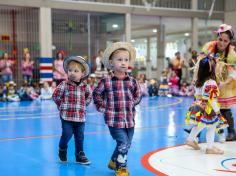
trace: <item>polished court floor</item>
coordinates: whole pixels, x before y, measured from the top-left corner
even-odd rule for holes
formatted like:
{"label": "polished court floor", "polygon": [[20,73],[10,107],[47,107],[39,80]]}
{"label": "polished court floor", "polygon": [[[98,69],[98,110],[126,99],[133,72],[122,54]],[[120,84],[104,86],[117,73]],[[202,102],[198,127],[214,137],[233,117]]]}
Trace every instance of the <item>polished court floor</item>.
{"label": "polished court floor", "polygon": [[[104,122],[102,115],[96,111],[93,103],[88,107],[85,134],[85,142],[84,146],[86,154],[92,163],[90,166],[82,166],[75,163],[74,152],[74,140],[70,141],[68,153],[68,158],[69,162],[65,164],[60,163],[57,156],[58,148],[58,144],[61,132],[60,122],[57,109],[55,105],[52,101],[35,101],[33,102],[0,102],[0,175],[3,176],[92,176],[113,176],[114,172],[108,169],[107,165],[115,145]],[[132,145],[128,157],[128,166],[131,176],[147,176],[158,175],[189,176],[188,173],[184,171],[183,167],[190,168],[195,175],[191,173],[191,176],[204,175],[214,175],[215,171],[214,169],[222,170],[221,166],[225,166],[225,160],[230,161],[230,167],[227,166],[229,172],[217,172],[217,176],[224,176],[231,175],[236,173],[236,143],[216,144],[227,152],[220,159],[213,156],[206,156],[202,150],[199,154],[189,149],[184,144],[187,134],[182,130],[185,126],[184,121],[186,110],[193,100],[193,98],[185,98],[179,97],[175,98],[161,97],[155,97],[153,98],[143,98],[141,103],[137,108],[136,127]],[[194,164],[196,166],[203,161],[213,163],[217,161],[222,164],[209,167],[208,172],[204,172],[191,168]],[[182,165],[169,168],[170,163],[178,163],[182,161]],[[203,133],[200,140],[204,142],[205,138]],[[236,117],[236,108],[233,108],[233,113]],[[200,160],[196,160],[196,156],[202,156]],[[167,172],[170,168],[172,172]],[[210,172],[212,167],[214,171]],[[182,160],[185,156],[186,160]]]}

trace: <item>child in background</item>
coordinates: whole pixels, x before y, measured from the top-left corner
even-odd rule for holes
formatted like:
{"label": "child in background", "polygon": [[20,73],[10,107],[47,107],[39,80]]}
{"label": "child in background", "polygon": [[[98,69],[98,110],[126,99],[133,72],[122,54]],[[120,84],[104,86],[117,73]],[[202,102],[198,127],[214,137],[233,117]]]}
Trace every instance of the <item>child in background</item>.
{"label": "child in background", "polygon": [[96,76],[93,72],[88,79],[88,83],[90,87],[91,91],[95,90],[94,89],[97,85],[97,83]]}
{"label": "child in background", "polygon": [[79,164],[88,165],[91,163],[85,155],[83,146],[84,140],[85,119],[86,111],[86,107],[91,101],[92,97],[91,92],[89,87],[84,80],[89,76],[89,67],[83,57],[79,56],[73,56],[64,60],[63,67],[68,76],[68,80],[62,81],[57,87],[54,92],[52,97],[58,108],[60,112],[60,116],[62,127],[62,133],[59,144],[59,159],[63,162],[67,162],[67,153],[68,143],[74,133],[75,143],[75,154],[76,160]]}
{"label": "child in background", "polygon": [[18,90],[18,94],[22,102],[23,101],[29,101],[33,100],[30,95],[30,89],[31,89],[29,85],[28,87],[28,84],[26,80],[25,80],[22,85],[20,89]]}
{"label": "child in background", "polygon": [[7,82],[7,100],[11,102],[15,102],[20,101],[20,99],[16,91],[16,87],[15,89],[16,84],[12,81],[11,80],[8,84]]}
{"label": "child in background", "polygon": [[6,86],[2,84],[0,84],[0,101],[6,101],[6,97],[7,91]]}
{"label": "child in background", "polygon": [[50,100],[52,97],[52,92],[53,94],[52,89],[49,85],[47,81],[46,80],[43,84],[43,87],[41,89],[41,93],[40,98],[43,100]]}
{"label": "child in background", "polygon": [[163,70],[161,74],[161,81],[158,93],[160,97],[161,96],[167,96],[169,92],[168,77],[168,72],[167,70]]}
{"label": "child in background", "polygon": [[178,84],[179,80],[179,77],[177,76],[175,71],[172,71],[171,74],[169,81],[169,85],[170,93],[175,96],[178,96],[179,92],[179,88]]}
{"label": "child in background", "polygon": [[197,75],[197,80],[195,86],[195,95],[196,99],[189,109],[186,116],[186,123],[190,122],[195,125],[192,129],[186,142],[186,144],[196,150],[201,149],[195,140],[198,134],[205,128],[207,128],[206,139],[207,143],[206,154],[223,154],[224,152],[220,149],[213,146],[214,142],[215,133],[216,129],[219,129],[227,127],[227,122],[221,114],[219,105],[217,101],[218,95],[219,97],[219,92],[216,81],[215,68],[215,59],[208,56],[204,56],[199,62],[199,69]]}
{"label": "child in background", "polygon": [[154,96],[158,96],[158,88],[157,81],[155,79],[151,79],[149,82],[148,91],[150,97]]}
{"label": "child in background", "polygon": [[57,86],[55,81],[54,80],[51,84],[52,93],[53,93]]}
{"label": "child in background", "polygon": [[142,95],[143,96],[148,96],[149,95],[148,91],[148,87],[146,82],[142,79],[140,78],[138,81],[141,89]]}
{"label": "child in background", "polygon": [[179,93],[180,96],[188,96],[188,92],[189,94],[188,90],[188,86],[187,82],[183,82],[181,85],[181,87]]}
{"label": "child in background", "polygon": [[129,174],[127,167],[127,155],[131,145],[134,132],[135,120],[135,106],[140,102],[142,94],[137,80],[130,76],[127,72],[129,64],[134,62],[135,58],[136,52],[134,48],[130,43],[122,42],[113,43],[113,44],[105,50],[103,60],[104,66],[108,69],[112,71],[108,76],[102,78],[94,90],[93,95],[94,103],[98,111],[104,113],[105,122],[108,126],[111,135],[114,140],[116,140],[116,146],[110,161],[108,165],[109,168],[115,171],[116,176],[128,176]]}

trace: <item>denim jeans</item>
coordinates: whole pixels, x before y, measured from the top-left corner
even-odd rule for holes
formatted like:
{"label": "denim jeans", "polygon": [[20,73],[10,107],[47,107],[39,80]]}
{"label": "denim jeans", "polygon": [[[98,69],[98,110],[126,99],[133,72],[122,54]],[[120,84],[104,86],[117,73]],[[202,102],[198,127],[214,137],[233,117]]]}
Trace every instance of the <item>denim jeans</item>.
{"label": "denim jeans", "polygon": [[[235,134],[234,124],[234,120],[231,109],[220,109],[221,114],[224,116],[227,121],[229,126],[227,128],[228,134]],[[224,133],[224,130],[222,129],[218,132],[220,133]]]}
{"label": "denim jeans", "polygon": [[59,146],[60,150],[67,150],[68,146],[68,143],[74,133],[75,145],[75,154],[79,154],[80,151],[83,151],[84,133],[85,126],[85,122],[76,122],[68,121],[61,119],[62,130],[62,134],[60,139]]}
{"label": "denim jeans", "polygon": [[32,83],[32,76],[28,75],[23,75],[23,80],[26,81],[30,86]]}
{"label": "denim jeans", "polygon": [[6,83],[10,81],[12,81],[12,75],[2,75],[1,77],[3,82]]}
{"label": "denim jeans", "polygon": [[109,130],[112,137],[116,142],[117,144],[115,149],[112,155],[111,160],[112,160],[117,163],[116,164],[117,169],[121,167],[126,167],[127,161],[127,157],[128,151],[131,145],[132,140],[134,132],[134,128],[119,128],[109,127]]}

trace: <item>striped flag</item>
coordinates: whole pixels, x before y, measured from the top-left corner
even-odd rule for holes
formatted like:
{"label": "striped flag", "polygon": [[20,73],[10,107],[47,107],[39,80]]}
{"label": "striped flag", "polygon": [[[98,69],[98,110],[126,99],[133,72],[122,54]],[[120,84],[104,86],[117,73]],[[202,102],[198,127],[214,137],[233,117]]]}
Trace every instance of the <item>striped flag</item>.
{"label": "striped flag", "polygon": [[44,57],[40,58],[40,81],[45,82],[43,81],[47,81],[51,82],[53,77],[53,58],[49,58]]}

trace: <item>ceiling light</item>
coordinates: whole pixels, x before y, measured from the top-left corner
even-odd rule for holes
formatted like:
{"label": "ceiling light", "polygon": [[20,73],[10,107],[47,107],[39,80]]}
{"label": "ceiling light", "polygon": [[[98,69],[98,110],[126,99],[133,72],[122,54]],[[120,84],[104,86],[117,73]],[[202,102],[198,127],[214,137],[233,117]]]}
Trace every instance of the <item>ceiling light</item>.
{"label": "ceiling light", "polygon": [[186,33],[184,34],[186,37],[190,35],[189,33]]}
{"label": "ceiling light", "polygon": [[157,29],[153,29],[153,31],[152,29],[153,33],[157,33]]}
{"label": "ceiling light", "polygon": [[118,24],[114,24],[113,23],[112,28],[118,28],[119,27]]}

